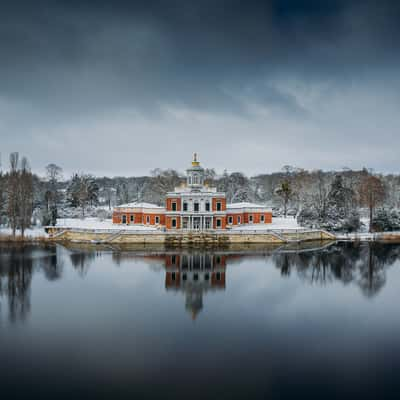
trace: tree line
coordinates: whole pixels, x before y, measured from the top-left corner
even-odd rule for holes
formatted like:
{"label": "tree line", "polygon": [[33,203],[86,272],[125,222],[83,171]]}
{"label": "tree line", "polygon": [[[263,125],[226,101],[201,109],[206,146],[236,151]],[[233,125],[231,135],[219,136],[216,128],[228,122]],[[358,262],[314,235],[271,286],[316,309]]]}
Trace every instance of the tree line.
{"label": "tree line", "polygon": [[[271,206],[275,216],[297,218],[302,225],[341,231],[354,231],[360,228],[362,216],[370,220],[369,230],[387,230],[400,229],[400,175],[381,175],[367,169],[357,170],[345,169],[338,171],[306,170],[285,165],[281,171],[249,177],[240,172],[224,172],[220,175],[213,169],[205,169],[206,184],[226,193],[228,202],[255,202]],[[185,183],[185,174],[172,169],[155,169],[147,176],[133,177],[96,177],[87,173],[77,172],[69,178],[64,178],[62,168],[55,164],[47,164],[45,176],[39,176],[32,173],[25,157],[20,158],[18,153],[11,153],[9,160],[9,168],[5,171],[0,170],[0,221],[2,225],[9,225],[14,236],[19,229],[22,235],[31,224],[39,222],[43,225],[55,225],[57,218],[69,216],[83,217],[101,212],[104,217],[109,217],[113,206],[133,202],[147,202],[163,205],[165,193]],[[97,208],[101,204],[101,211]]]}

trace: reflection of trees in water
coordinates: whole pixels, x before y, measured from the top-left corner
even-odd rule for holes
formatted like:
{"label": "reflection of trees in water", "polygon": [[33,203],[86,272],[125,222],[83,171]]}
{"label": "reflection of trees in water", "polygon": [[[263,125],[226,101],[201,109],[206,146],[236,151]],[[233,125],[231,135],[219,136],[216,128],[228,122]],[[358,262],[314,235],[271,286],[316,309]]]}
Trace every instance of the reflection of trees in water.
{"label": "reflection of trees in water", "polygon": [[385,285],[387,268],[400,258],[400,246],[380,243],[346,243],[339,245],[334,245],[328,248],[318,251],[313,251],[301,253],[277,253],[273,255],[273,259],[277,268],[280,269],[282,276],[289,276],[294,270],[301,279],[312,284],[324,285],[331,282],[340,281],[345,284],[352,283],[358,284],[364,295],[370,297],[375,295]]}
{"label": "reflection of trees in water", "polygon": [[33,269],[33,262],[30,249],[23,247],[15,247],[9,249],[5,255],[0,249],[2,263],[0,265],[0,287],[1,293],[7,297],[8,301],[9,318],[13,323],[17,320],[24,320],[30,311],[30,292]]}
{"label": "reflection of trees in water", "polygon": [[386,283],[386,269],[396,261],[400,254],[400,249],[398,246],[388,245],[383,245],[376,243],[370,243],[368,247],[366,246],[363,250],[360,264],[359,265],[359,272],[358,283],[364,295],[371,297],[375,295]]}
{"label": "reflection of trees in water", "polygon": [[63,265],[62,258],[57,256],[57,252],[55,252],[46,257],[43,257],[40,262],[41,269],[42,269],[47,280],[52,281],[58,280],[62,277]]}
{"label": "reflection of trees in water", "polygon": [[86,252],[82,251],[80,252],[73,252],[70,254],[70,258],[72,266],[75,268],[79,275],[83,278],[86,276],[89,269],[91,263],[93,262],[97,255],[97,252]]}
{"label": "reflection of trees in water", "polygon": [[31,283],[34,271],[42,270],[47,280],[53,281],[61,278],[63,265],[61,259],[57,256],[57,252],[55,246],[49,247],[28,246],[16,245],[2,245],[0,248],[0,295],[5,296],[8,302],[9,319],[13,322],[26,319],[30,312],[31,308],[30,298],[31,294]]}

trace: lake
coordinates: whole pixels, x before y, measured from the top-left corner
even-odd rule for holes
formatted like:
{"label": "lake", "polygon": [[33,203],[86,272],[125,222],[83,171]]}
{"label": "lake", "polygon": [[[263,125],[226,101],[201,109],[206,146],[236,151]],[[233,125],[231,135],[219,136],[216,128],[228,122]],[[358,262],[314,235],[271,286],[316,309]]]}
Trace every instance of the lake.
{"label": "lake", "polygon": [[400,391],[400,245],[365,243],[357,244],[307,245],[303,247],[240,248],[232,250],[183,250],[148,248],[86,247],[77,245],[0,246],[0,382],[2,398],[158,398],[211,398],[215,399],[272,398],[397,398]]}

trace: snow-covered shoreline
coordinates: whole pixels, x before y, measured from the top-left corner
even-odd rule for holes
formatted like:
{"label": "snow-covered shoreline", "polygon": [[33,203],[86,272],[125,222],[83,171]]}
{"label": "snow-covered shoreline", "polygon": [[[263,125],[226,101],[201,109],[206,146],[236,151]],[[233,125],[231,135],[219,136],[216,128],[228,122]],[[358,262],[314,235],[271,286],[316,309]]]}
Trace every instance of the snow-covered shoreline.
{"label": "snow-covered shoreline", "polygon": [[0,242],[3,241],[9,242],[12,241],[26,241],[24,242],[46,240],[50,237],[45,231],[44,227],[34,227],[26,229],[24,234],[24,238],[21,237],[21,232],[17,229],[15,239],[12,235],[12,229],[7,227],[0,227]]}
{"label": "snow-covered shoreline", "polygon": [[[157,227],[144,225],[127,225],[113,224],[111,219],[87,218],[83,219],[73,218],[62,218],[57,220],[57,225],[54,227],[60,232],[63,230],[83,231],[103,233],[110,232],[123,232],[127,234],[159,234],[165,232],[161,227]],[[268,224],[245,224],[229,228],[223,231],[214,231],[218,233],[225,233],[242,234],[246,235],[251,234],[259,234],[273,232],[288,233],[301,233],[310,232],[316,230],[305,228],[298,224],[296,218],[283,218],[275,217],[272,223]],[[396,232],[382,232],[368,233],[364,232],[348,233],[330,233],[339,241],[359,241],[400,240],[400,231]],[[26,230],[24,240],[25,242],[46,240],[52,238],[46,232],[44,227],[34,227]],[[6,227],[0,227],[0,241],[15,241],[20,242],[22,239],[18,230],[17,237],[13,238],[11,229]]]}

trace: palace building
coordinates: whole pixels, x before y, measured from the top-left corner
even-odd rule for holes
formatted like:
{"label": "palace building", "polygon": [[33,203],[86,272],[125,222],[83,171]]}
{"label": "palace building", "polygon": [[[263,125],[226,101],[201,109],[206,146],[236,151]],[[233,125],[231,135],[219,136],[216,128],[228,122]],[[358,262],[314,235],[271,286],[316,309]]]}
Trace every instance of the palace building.
{"label": "palace building", "polygon": [[195,152],[190,168],[187,169],[186,184],[166,194],[165,207],[147,203],[129,203],[115,207],[113,213],[113,224],[140,225],[164,228],[168,230],[192,230],[196,231],[221,230],[248,224],[268,224],[272,222],[272,211],[264,206],[246,202],[227,204],[225,192],[218,192],[216,188],[208,186],[205,182],[204,171],[199,162]]}

